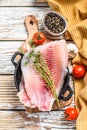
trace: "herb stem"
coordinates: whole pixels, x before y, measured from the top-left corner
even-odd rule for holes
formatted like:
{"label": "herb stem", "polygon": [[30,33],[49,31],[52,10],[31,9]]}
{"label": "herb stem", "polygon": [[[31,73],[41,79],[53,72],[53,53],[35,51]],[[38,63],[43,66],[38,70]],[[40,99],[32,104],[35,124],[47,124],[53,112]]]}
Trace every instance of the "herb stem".
{"label": "herb stem", "polygon": [[34,52],[34,48],[33,51],[32,49],[28,56],[28,58],[32,58],[33,57],[34,58],[34,62],[33,62],[36,69],[37,71],[38,69],[38,73],[39,72],[41,77],[43,78],[41,79],[44,79],[46,83],[47,89],[49,89],[53,95],[56,101],[58,108],[60,107],[59,100],[58,101],[58,96],[55,89],[55,85],[52,79],[52,77],[49,69],[43,57],[41,55],[39,50],[36,55]]}

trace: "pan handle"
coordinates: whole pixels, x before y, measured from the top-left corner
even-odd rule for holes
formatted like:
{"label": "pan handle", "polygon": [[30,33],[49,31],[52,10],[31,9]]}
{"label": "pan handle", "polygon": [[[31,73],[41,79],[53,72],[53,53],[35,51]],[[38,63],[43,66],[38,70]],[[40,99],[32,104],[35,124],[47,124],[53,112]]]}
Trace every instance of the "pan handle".
{"label": "pan handle", "polygon": [[[72,97],[73,93],[73,92],[70,86],[68,84],[66,91],[63,91],[62,92],[59,96],[59,100],[60,99],[64,101],[67,101],[68,100]],[[67,90],[68,92],[69,90],[69,94],[65,97],[64,95]]]}
{"label": "pan handle", "polygon": [[[61,90],[59,94],[59,97],[58,98],[64,101],[65,101],[69,100],[72,96],[73,92],[70,86],[69,85],[70,77],[69,68],[67,67],[68,72],[67,73],[66,78],[65,76],[63,87],[62,86]],[[67,90],[69,93],[66,97],[64,95]]]}
{"label": "pan handle", "polygon": [[[17,66],[21,59],[22,59],[23,55],[22,53],[17,51],[18,52],[15,52],[11,59],[11,61],[15,67]],[[15,58],[18,56],[20,56],[20,59],[17,61],[15,61]]]}

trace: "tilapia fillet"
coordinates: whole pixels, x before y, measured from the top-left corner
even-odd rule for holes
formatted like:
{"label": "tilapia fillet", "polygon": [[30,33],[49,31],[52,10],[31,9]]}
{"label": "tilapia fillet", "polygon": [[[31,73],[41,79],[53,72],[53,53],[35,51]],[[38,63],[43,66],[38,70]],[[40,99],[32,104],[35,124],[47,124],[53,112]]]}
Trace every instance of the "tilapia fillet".
{"label": "tilapia fillet", "polygon": [[[49,89],[47,89],[47,86],[45,82],[41,77],[39,73],[33,66],[30,62],[28,56],[28,55],[30,52],[29,50],[23,57],[21,65],[22,75],[23,73],[23,79],[21,80],[20,87],[20,92],[18,94],[20,101],[26,106],[32,108],[37,108],[42,111],[50,111],[54,102],[55,98],[54,97]],[[51,73],[52,80],[54,81],[55,89],[58,96],[60,91],[60,90],[62,86],[64,77],[68,62],[68,52],[65,40],[60,40],[58,41],[53,41],[47,44],[36,47],[34,50],[36,52],[40,51],[41,56],[43,57]],[[28,62],[28,64],[26,67],[25,62]]]}

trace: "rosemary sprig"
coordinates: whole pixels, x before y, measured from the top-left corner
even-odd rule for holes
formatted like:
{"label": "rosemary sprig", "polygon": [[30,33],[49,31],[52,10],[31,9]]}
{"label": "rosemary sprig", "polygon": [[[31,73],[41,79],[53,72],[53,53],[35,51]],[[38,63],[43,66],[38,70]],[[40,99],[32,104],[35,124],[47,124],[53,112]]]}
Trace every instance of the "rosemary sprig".
{"label": "rosemary sprig", "polygon": [[34,58],[34,62],[33,62],[36,69],[40,74],[41,77],[43,77],[41,78],[45,80],[47,87],[47,89],[49,89],[53,95],[56,101],[58,108],[60,107],[60,106],[57,93],[56,92],[54,83],[52,79],[50,71],[43,57],[41,55],[39,50],[35,55],[34,49],[32,49],[28,56],[28,58]]}

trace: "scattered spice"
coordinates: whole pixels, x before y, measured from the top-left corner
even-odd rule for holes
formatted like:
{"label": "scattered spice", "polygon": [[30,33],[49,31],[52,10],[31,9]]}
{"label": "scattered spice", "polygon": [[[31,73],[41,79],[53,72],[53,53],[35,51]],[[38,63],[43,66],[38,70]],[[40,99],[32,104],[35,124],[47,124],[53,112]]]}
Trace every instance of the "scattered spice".
{"label": "scattered spice", "polygon": [[44,79],[45,80],[47,87],[47,89],[49,89],[53,95],[56,101],[58,108],[60,108],[60,106],[58,96],[56,92],[54,83],[52,79],[50,71],[43,57],[41,55],[39,50],[36,54],[34,51],[34,49],[32,49],[28,56],[29,60],[31,58],[33,58],[33,63],[36,69],[40,74],[43,80]]}
{"label": "scattered spice", "polygon": [[44,23],[47,28],[53,33],[58,34],[62,32],[65,28],[66,24],[63,18],[55,13],[53,12],[49,12],[51,13],[47,13],[46,17],[45,15]]}

